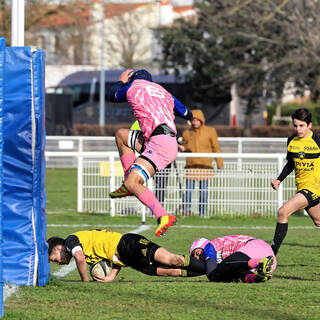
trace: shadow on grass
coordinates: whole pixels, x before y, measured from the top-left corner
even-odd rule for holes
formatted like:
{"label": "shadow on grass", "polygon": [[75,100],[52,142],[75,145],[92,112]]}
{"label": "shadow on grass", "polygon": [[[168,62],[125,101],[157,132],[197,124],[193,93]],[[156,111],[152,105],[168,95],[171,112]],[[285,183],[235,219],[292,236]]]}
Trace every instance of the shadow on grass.
{"label": "shadow on grass", "polygon": [[282,279],[291,280],[302,281],[306,281],[319,282],[320,280],[320,279],[311,278],[311,279],[299,277],[293,276],[276,275],[274,275],[273,278]]}
{"label": "shadow on grass", "polygon": [[298,243],[284,243],[283,246],[297,247],[308,248],[320,248],[320,246],[318,245],[309,245]]}

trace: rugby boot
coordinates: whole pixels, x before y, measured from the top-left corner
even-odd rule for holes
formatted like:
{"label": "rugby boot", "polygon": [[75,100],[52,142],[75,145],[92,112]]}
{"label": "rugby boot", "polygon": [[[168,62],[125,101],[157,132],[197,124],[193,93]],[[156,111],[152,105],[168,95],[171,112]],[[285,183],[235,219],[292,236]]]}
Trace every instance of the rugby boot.
{"label": "rugby boot", "polygon": [[109,196],[112,198],[120,198],[130,196],[133,194],[129,191],[127,189],[124,185],[123,183],[118,189],[114,191],[109,193]]}
{"label": "rugby boot", "polygon": [[159,237],[160,236],[164,235],[167,231],[169,227],[174,226],[176,223],[176,216],[171,215],[168,215],[158,218],[158,226],[155,232],[155,235]]}
{"label": "rugby boot", "polygon": [[271,279],[272,275],[266,276],[265,276],[254,274],[250,273],[252,274],[247,274],[244,279],[243,282],[248,283],[257,283],[264,282]]}
{"label": "rugby boot", "polygon": [[261,259],[259,263],[256,268],[254,273],[256,274],[258,280],[259,278],[261,283],[270,279],[272,275],[272,266],[274,263],[274,257],[272,256],[268,256],[268,257]]}

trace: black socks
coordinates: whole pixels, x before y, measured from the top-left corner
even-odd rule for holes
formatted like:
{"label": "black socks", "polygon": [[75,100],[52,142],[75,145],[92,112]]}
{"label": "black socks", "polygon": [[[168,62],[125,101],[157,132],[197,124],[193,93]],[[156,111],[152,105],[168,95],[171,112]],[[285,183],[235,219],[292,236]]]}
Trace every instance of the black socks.
{"label": "black socks", "polygon": [[185,256],[185,262],[183,268],[184,269],[190,271],[191,271],[202,274],[206,274],[206,265],[204,261],[198,260],[192,256]]}
{"label": "black socks", "polygon": [[285,237],[287,233],[288,227],[288,223],[280,223],[278,222],[276,226],[276,228],[273,241],[271,247],[274,252],[275,256],[276,255],[282,242]]}

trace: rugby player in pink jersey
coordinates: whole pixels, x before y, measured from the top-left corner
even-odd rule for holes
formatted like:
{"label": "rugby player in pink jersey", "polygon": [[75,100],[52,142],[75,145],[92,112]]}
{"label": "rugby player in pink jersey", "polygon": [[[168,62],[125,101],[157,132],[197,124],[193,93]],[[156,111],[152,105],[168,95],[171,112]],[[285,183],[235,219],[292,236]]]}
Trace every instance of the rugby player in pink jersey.
{"label": "rugby player in pink jersey", "polygon": [[271,278],[277,264],[276,258],[270,245],[260,239],[245,235],[228,235],[210,240],[203,238],[196,239],[192,244],[190,248],[190,255],[198,259],[206,262],[206,273],[209,280],[215,282],[241,282],[250,283],[265,282]]}
{"label": "rugby player in pink jersey", "polygon": [[[119,152],[121,161],[124,171],[124,183],[116,190],[110,193],[111,198],[124,197],[134,195],[153,212],[158,222],[158,226],[155,232],[156,236],[161,236],[172,226],[176,225],[176,216],[168,214],[162,206],[151,190],[144,185],[146,181],[152,177],[156,172],[160,171],[175,160],[178,152],[178,146],[176,136],[177,131],[174,120],[176,114],[188,120],[192,119],[192,112],[177,99],[161,86],[153,82],[151,74],[145,70],[139,70],[135,72],[131,69],[127,69],[121,74],[117,83],[111,88],[110,95],[110,100],[114,102],[123,102],[127,101],[131,106],[135,117],[139,124],[141,130],[120,129],[116,135],[116,142]],[[140,154],[136,159],[135,152],[136,151]]]}

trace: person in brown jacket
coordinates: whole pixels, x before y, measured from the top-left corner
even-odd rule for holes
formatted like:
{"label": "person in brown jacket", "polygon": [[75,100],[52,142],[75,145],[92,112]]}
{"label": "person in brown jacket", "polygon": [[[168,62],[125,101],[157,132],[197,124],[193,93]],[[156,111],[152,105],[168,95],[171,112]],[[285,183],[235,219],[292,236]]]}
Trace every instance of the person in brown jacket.
{"label": "person in brown jacket", "polygon": [[[192,194],[195,187],[195,182],[199,180],[199,215],[203,216],[206,210],[208,199],[208,180],[213,177],[213,171],[212,158],[188,158],[186,161],[186,191],[184,199],[184,215],[191,215],[191,208]],[[205,118],[202,110],[197,109],[192,111],[193,115],[191,122],[192,127],[189,129],[184,131],[182,135],[182,148],[179,149],[184,152],[201,153],[216,153],[221,152],[217,134],[214,128],[205,125]],[[223,169],[223,160],[220,158],[216,158],[217,169]]]}

